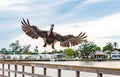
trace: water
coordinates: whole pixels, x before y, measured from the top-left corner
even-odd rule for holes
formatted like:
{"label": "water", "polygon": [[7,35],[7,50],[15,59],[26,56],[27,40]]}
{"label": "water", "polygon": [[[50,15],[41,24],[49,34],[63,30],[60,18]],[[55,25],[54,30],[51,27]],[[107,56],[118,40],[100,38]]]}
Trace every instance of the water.
{"label": "water", "polygon": [[[120,61],[97,61],[99,62],[95,61],[65,61],[61,62],[60,61],[56,62],[41,62],[44,63],[55,64],[68,65],[84,66],[96,67],[100,67],[113,68],[120,68]],[[75,77],[76,73],[75,71],[69,71],[63,70],[62,73],[62,77]],[[81,72],[81,76],[79,77],[97,77],[97,74],[95,73],[91,73],[87,72],[89,73],[85,72]],[[56,71],[51,69],[49,70],[52,72],[48,72],[48,75],[55,77],[57,77],[57,69]],[[120,77],[120,76],[116,75],[110,75],[104,74],[103,77]]]}
{"label": "water", "polygon": [[[84,66],[99,67],[116,68],[120,68],[120,61],[100,61],[98,62],[94,61],[96,62],[92,61],[87,62],[85,61],[59,61],[57,62],[32,62],[35,63],[45,63],[54,64],[69,65]],[[61,74],[62,72],[62,75],[60,76],[65,77],[75,77],[76,73],[75,71],[62,70]],[[80,72],[80,77],[97,77],[97,74],[95,73],[84,72]],[[57,70],[55,69],[47,69],[47,75],[54,77],[57,77]],[[35,73],[38,74],[43,74],[43,69],[39,67],[35,67]],[[120,76],[116,75],[111,75],[103,74],[103,77],[120,77]],[[25,72],[29,72],[30,73],[32,69],[30,67],[26,66],[25,68]],[[21,71],[22,71],[22,67],[20,66],[18,66],[18,70]],[[11,77],[14,77],[14,75],[15,74],[11,73]],[[10,68],[14,70],[14,66],[10,66],[12,67]],[[18,76],[16,77],[22,77],[22,76],[18,74]],[[30,76],[24,76],[27,77],[32,77]],[[7,64],[6,67],[4,68],[7,68]],[[6,72],[5,72],[6,74],[8,73]]]}

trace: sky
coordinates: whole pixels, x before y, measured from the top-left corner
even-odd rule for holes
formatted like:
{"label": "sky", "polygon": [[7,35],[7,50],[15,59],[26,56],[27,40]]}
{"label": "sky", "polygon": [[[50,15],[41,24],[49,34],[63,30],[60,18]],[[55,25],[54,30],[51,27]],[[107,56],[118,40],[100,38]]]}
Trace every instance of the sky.
{"label": "sky", "polygon": [[[35,25],[40,29],[45,30],[49,30],[50,26],[50,24],[55,24],[54,31],[61,34],[65,35],[69,34],[78,35],[82,30],[82,32],[86,32],[87,38],[87,40],[94,42],[96,45],[101,46],[101,47],[106,45],[106,43],[111,42],[116,42],[120,43],[120,18],[120,0],[9,0],[0,0],[0,49],[3,48],[9,48],[10,43],[14,42],[17,40],[19,40],[20,44],[23,45],[27,45],[31,44],[31,49],[32,49],[36,46],[40,47],[39,48],[39,52],[43,51],[45,49],[41,46],[43,46],[43,42],[41,38],[40,38],[36,40],[29,37],[22,31],[21,26],[21,21],[23,18],[25,19],[29,18],[31,25]],[[63,49],[63,48],[59,46],[59,43],[58,43],[55,45],[56,49]],[[46,48],[47,50],[51,49],[49,46]],[[77,47],[72,47],[75,48]]]}

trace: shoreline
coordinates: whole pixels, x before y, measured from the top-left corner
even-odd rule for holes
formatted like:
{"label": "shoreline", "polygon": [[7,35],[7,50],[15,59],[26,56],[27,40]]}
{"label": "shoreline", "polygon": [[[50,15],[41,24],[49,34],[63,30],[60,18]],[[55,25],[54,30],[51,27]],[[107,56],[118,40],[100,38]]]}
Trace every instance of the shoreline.
{"label": "shoreline", "polygon": [[69,58],[58,58],[56,59],[52,58],[54,59],[46,58],[47,59],[44,58],[42,59],[32,59],[31,60],[29,59],[24,60],[26,59],[23,60],[21,59],[22,60],[18,59],[14,60],[12,59],[4,60],[0,60],[1,61],[96,61],[94,62],[99,61],[120,61],[120,59],[107,59],[101,60],[89,59],[81,59]]}

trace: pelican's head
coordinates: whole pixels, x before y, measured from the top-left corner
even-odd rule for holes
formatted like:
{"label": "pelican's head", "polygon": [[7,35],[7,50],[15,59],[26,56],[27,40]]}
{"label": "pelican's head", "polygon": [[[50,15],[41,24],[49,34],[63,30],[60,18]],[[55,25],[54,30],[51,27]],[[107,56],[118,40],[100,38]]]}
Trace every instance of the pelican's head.
{"label": "pelican's head", "polygon": [[49,37],[52,32],[54,27],[54,24],[51,24],[50,30],[48,31],[48,35]]}
{"label": "pelican's head", "polygon": [[54,24],[51,24],[51,30],[53,30],[54,26]]}

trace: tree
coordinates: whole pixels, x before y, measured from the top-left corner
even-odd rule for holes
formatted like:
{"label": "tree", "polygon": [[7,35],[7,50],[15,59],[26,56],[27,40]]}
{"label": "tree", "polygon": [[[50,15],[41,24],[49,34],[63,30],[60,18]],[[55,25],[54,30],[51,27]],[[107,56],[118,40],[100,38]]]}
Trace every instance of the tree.
{"label": "tree", "polygon": [[96,46],[91,49],[94,51],[100,51],[102,49],[100,47]]}
{"label": "tree", "polygon": [[29,53],[29,49],[31,45],[25,45],[27,46],[23,46],[23,48],[21,48],[22,53],[27,54]]}
{"label": "tree", "polygon": [[108,43],[107,44],[107,45],[103,47],[103,51],[105,51],[109,50],[109,52],[107,52],[109,55],[111,59],[111,53],[113,49],[113,46],[111,42],[110,42]]}
{"label": "tree", "polygon": [[80,57],[80,54],[78,50],[75,50],[74,57]]}
{"label": "tree", "polygon": [[38,53],[38,46],[35,46],[35,50],[34,48],[35,53]]}
{"label": "tree", "polygon": [[26,45],[22,47],[19,43],[19,40],[17,40],[17,41],[12,43],[9,45],[12,49],[12,50],[15,54],[19,54],[23,53],[27,54],[29,51],[29,49],[31,45]]}
{"label": "tree", "polygon": [[118,47],[118,43],[117,42],[113,42],[113,52],[115,50],[119,50]]}
{"label": "tree", "polygon": [[8,54],[7,51],[7,49],[6,48],[2,48],[1,51],[3,54]]}
{"label": "tree", "polygon": [[86,40],[86,41],[79,46],[78,51],[80,51],[80,56],[83,58],[88,58],[89,55],[94,53],[95,51],[100,50],[102,49],[96,45],[92,42]]}
{"label": "tree", "polygon": [[117,42],[113,42],[113,47],[116,48],[118,47],[118,43]]}
{"label": "tree", "polygon": [[12,49],[12,52],[13,50],[15,54],[20,50],[18,49],[22,46],[19,45],[19,40],[17,40],[14,44],[14,42],[9,45]]}
{"label": "tree", "polygon": [[56,52],[58,53],[63,53],[63,50],[59,50],[59,51]]}
{"label": "tree", "polygon": [[103,47],[103,51],[110,50],[108,51],[112,51],[113,50],[113,46],[111,42],[108,42],[110,43],[106,43],[108,44]]}
{"label": "tree", "polygon": [[64,49],[63,53],[66,54],[66,55],[68,58],[74,55],[75,51],[73,49],[69,48],[65,49]]}
{"label": "tree", "polygon": [[47,53],[50,54],[54,54],[59,53],[63,53],[63,50],[53,50],[51,53],[51,51]]}

